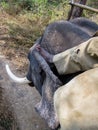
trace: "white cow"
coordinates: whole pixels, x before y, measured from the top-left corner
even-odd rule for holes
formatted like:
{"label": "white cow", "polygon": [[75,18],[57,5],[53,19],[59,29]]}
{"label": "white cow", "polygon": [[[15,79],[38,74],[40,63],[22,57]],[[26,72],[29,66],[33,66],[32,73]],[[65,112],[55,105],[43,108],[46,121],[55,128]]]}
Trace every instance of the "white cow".
{"label": "white cow", "polygon": [[98,67],[95,68],[90,70],[89,70],[81,74],[73,79],[67,84],[61,87],[55,92],[54,99],[54,103],[55,111],[57,115],[57,117],[60,123],[61,129],[62,130],[98,130]]}

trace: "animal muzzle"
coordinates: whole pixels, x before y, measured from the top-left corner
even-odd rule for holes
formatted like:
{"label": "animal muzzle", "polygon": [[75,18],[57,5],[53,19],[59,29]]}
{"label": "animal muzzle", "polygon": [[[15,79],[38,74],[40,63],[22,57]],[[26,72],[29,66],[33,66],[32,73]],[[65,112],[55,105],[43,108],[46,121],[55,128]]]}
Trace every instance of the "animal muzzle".
{"label": "animal muzzle", "polygon": [[27,83],[31,83],[31,81],[26,78],[28,77],[25,77],[21,78],[14,75],[11,71],[8,64],[5,65],[7,73],[12,80],[17,83],[26,84]]}

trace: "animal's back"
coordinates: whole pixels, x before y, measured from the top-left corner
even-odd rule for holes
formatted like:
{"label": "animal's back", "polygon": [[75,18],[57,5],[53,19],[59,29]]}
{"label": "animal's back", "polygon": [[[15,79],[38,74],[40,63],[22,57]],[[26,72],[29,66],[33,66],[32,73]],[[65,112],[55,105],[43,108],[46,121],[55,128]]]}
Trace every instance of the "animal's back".
{"label": "animal's back", "polygon": [[78,26],[77,26],[74,24],[68,21],[58,21],[50,24],[49,25],[46,29],[44,33],[42,38],[41,45],[43,47],[49,52],[52,54],[56,54],[61,52],[65,50],[75,46],[89,39],[92,36],[90,36]]}
{"label": "animal's back", "polygon": [[55,106],[56,107],[55,109],[59,119],[61,127],[61,130],[98,130],[98,68],[96,68],[91,70],[90,70],[83,73],[78,76],[70,81],[69,83],[62,87],[57,90],[55,94],[54,101],[56,103]]}
{"label": "animal's back", "polygon": [[89,34],[91,36],[93,36],[96,31],[98,31],[98,24],[88,19],[81,17],[79,18],[78,18],[70,20],[70,22],[78,26],[83,30]]}

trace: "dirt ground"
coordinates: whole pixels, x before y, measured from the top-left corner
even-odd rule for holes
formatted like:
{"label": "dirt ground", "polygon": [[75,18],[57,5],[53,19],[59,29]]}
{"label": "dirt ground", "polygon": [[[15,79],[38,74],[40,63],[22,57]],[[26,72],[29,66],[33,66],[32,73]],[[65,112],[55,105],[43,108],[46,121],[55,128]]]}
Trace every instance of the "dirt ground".
{"label": "dirt ground", "polygon": [[[40,96],[37,91],[33,88],[27,85],[22,85],[16,84],[10,80],[5,70],[5,64],[8,63],[13,71],[17,74],[17,73],[13,65],[13,64],[9,63],[11,62],[7,60],[5,56],[0,54],[0,119],[0,130],[5,130],[9,130],[8,128],[6,129],[6,125],[6,121],[8,118],[10,121],[9,115],[8,117],[9,113],[8,111],[10,108],[12,113],[13,111],[13,116],[11,118],[15,119],[15,121],[18,125],[19,130],[50,130],[45,122],[37,113],[34,108],[34,107],[40,100]],[[1,121],[5,119],[5,124],[4,122],[3,124]],[[16,130],[16,128],[11,128],[10,129],[11,130]],[[6,99],[7,101],[6,106],[5,103]],[[22,73],[21,75],[23,76],[24,74]],[[1,92],[2,88],[4,90]],[[7,116],[7,119],[6,119],[4,118]]]}

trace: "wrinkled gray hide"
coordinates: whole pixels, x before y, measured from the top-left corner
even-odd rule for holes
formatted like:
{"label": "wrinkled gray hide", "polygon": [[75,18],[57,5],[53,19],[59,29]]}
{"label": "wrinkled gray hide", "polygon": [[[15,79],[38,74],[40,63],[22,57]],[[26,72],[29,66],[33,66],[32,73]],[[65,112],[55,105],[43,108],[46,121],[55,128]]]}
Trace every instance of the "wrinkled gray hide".
{"label": "wrinkled gray hide", "polygon": [[[76,75],[61,76],[59,75],[58,74],[53,64],[47,64],[47,62],[43,62],[43,57],[35,51],[34,50],[33,46],[30,50],[28,57],[30,61],[30,67],[27,76],[32,82],[33,80],[34,85],[37,89],[41,95],[42,97],[41,101],[35,107],[40,116],[44,118],[49,126],[50,127],[53,129],[57,127],[58,123],[55,117],[54,109],[53,104],[53,97],[54,93],[59,86],[60,88],[60,85],[66,83],[68,78],[70,79]],[[44,33],[42,37],[38,40],[37,39],[36,44],[39,44],[46,50],[50,53],[52,54],[56,54],[61,52],[65,50],[75,46],[87,40],[92,37],[92,36],[98,29],[98,25],[95,23],[83,18],[78,18],[68,22],[70,21],[61,21],[55,22],[51,24],[46,28]],[[53,79],[51,73],[49,76],[49,74],[51,71],[51,69],[54,74],[54,76],[57,80],[56,81]],[[62,81],[58,83],[57,82],[57,81]],[[49,67],[50,65],[50,69]]]}
{"label": "wrinkled gray hide", "polygon": [[[38,102],[40,100],[40,96],[39,95],[35,89],[30,87],[27,85],[22,85],[16,84],[10,80],[8,76],[5,71],[5,65],[6,59],[2,58],[0,58],[0,130],[50,130],[43,120],[39,117],[35,111],[34,107],[37,101]],[[11,63],[10,66],[12,66]]]}

